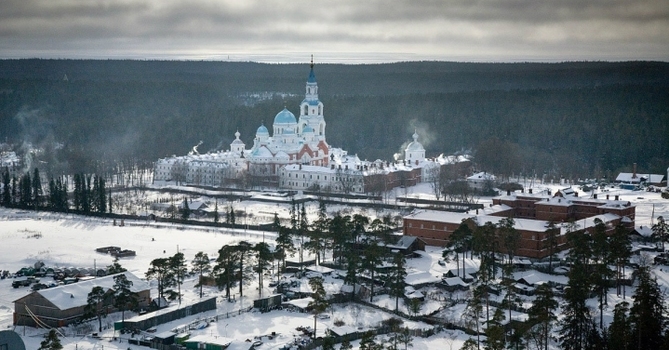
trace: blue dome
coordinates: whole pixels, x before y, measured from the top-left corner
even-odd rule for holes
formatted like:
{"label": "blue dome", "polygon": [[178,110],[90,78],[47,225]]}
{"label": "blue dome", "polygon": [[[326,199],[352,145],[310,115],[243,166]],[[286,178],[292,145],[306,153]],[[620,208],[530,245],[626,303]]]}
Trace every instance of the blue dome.
{"label": "blue dome", "polygon": [[308,125],[303,128],[303,133],[307,133],[309,132],[313,133],[314,131],[314,130],[310,125],[309,127]]}
{"label": "blue dome", "polygon": [[261,125],[257,130],[256,135],[265,134],[269,135],[268,129],[263,125]]}
{"label": "blue dome", "polygon": [[285,108],[283,110],[276,115],[274,120],[274,124],[296,124],[297,122],[296,118],[295,118],[294,114]]}

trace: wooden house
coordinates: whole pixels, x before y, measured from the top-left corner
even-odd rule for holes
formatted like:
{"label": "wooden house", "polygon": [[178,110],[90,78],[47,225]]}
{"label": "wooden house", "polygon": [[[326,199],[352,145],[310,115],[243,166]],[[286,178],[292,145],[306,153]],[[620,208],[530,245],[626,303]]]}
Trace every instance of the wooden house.
{"label": "wooden house", "polygon": [[[84,313],[84,309],[87,304],[88,295],[94,287],[102,287],[108,295],[103,305],[111,312],[115,311],[113,304],[112,289],[115,283],[113,278],[116,274],[103,277],[36,291],[14,301],[15,308],[13,325],[62,327],[74,322],[80,320]],[[123,272],[128,280],[133,283],[131,290],[139,295],[139,307],[146,307],[150,301],[150,288],[148,283],[128,272]]]}

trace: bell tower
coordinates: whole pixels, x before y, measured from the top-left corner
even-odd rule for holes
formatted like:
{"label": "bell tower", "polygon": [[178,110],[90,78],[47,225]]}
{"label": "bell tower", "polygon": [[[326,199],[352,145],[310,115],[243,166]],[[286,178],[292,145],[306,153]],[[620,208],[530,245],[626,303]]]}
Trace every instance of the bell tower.
{"label": "bell tower", "polygon": [[325,128],[326,124],[324,118],[324,108],[323,104],[318,97],[318,87],[314,71],[313,54],[311,57],[310,71],[305,88],[305,97],[300,105],[299,128],[299,133],[302,134],[305,127],[310,126],[314,131],[315,138],[318,140],[325,140]]}

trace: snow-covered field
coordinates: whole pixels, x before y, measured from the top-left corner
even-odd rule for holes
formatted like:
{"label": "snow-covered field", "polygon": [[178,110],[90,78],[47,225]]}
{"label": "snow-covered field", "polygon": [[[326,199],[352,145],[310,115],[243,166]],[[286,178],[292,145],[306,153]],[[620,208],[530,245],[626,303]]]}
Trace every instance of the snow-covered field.
{"label": "snow-covered field", "polygon": [[[125,227],[114,226],[112,220],[27,211],[0,209],[0,270],[16,271],[42,260],[47,266],[68,267],[105,267],[113,263],[111,256],[94,252],[97,247],[116,246],[137,251],[136,257],[120,259],[120,265],[142,278],[154,258],[173,256],[178,251],[183,252],[188,262],[201,250],[214,259],[223,245],[245,240],[254,243],[265,240],[271,243],[276,236],[270,232],[189,227],[175,224],[153,224],[142,221],[135,222],[125,221]],[[231,338],[238,342],[274,332],[278,335],[271,340],[265,337],[260,349],[278,348],[298,338],[298,326],[313,326],[313,316],[281,310],[268,313],[245,313],[222,319],[193,334]],[[392,314],[359,305],[339,304],[329,311],[330,319],[319,319],[318,327],[319,333],[327,328],[337,329],[333,321],[339,320],[352,329],[366,329],[376,326],[382,319],[391,318]],[[669,201],[661,199],[659,193],[639,192],[611,189],[611,193],[637,204],[636,225],[651,225],[651,219],[662,215],[669,218]],[[218,297],[218,309],[209,313],[197,315],[158,327],[158,332],[184,327],[197,319],[235,311],[250,306],[259,293],[257,282],[245,286],[245,297],[232,303]],[[87,336],[62,338],[65,349],[140,349],[146,348],[118,341],[119,334],[107,329],[99,340]],[[11,279],[0,280],[0,329],[12,329],[13,301],[22,297],[30,291],[25,287],[16,289],[11,287]],[[427,272],[436,277],[455,266],[455,261],[442,266],[437,263],[442,252],[437,248],[429,247],[423,257],[408,260],[409,273]],[[448,331],[426,339],[414,338],[413,349],[458,349],[466,338],[462,333]],[[16,327],[16,331],[22,335],[28,349],[38,349],[44,330]],[[199,299],[193,278],[189,278],[182,289],[186,302]],[[410,189],[413,195],[427,197],[430,193],[429,185],[423,184]],[[441,308],[441,302],[429,299],[423,305],[422,314]],[[380,296],[373,303],[394,310],[394,299]],[[267,211],[267,204],[241,203],[249,211]],[[337,290],[343,282],[330,277],[326,281],[326,289]],[[658,271],[658,281],[666,287],[669,282],[669,272]],[[222,296],[221,292],[213,288],[205,288],[207,296]],[[406,321],[405,326],[426,329],[429,325]],[[103,322],[109,326],[121,315],[110,315]],[[617,300],[613,296],[607,309],[609,317]],[[452,318],[458,318],[459,309],[447,310]],[[262,295],[268,295],[273,291],[266,286]],[[400,309],[408,314],[408,308],[401,302]],[[285,212],[287,208],[274,206],[276,211]],[[490,203],[490,198],[481,198],[480,203]],[[555,190],[561,186],[549,186]],[[153,298],[158,293],[153,289]],[[327,208],[331,211],[340,209]]]}

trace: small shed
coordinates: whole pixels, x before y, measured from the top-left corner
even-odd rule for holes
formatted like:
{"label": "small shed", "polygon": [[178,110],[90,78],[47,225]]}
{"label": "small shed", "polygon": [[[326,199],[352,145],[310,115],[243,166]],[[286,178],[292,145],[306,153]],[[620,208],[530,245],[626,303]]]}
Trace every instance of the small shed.
{"label": "small shed", "polygon": [[[478,268],[474,267],[469,267],[464,269],[464,278],[462,278],[464,282],[469,283],[473,281],[475,279],[472,277],[478,273]],[[447,278],[454,277],[458,277],[463,273],[462,269],[451,269],[446,272],[443,276]]]}
{"label": "small shed", "polygon": [[428,272],[420,272],[418,273],[408,274],[405,278],[405,283],[415,288],[420,288],[438,283],[442,280],[441,279],[432,275]]}
{"label": "small shed", "polygon": [[284,305],[286,305],[295,309],[301,312],[305,312],[309,311],[309,303],[311,303],[314,299],[310,297],[305,297],[307,298],[295,299],[291,300],[285,303]]}
{"label": "small shed", "polygon": [[192,349],[196,350],[200,349],[213,350],[223,350],[228,348],[233,341],[233,339],[225,337],[208,335],[198,335],[188,339],[183,342],[184,346],[188,349]]}
{"label": "small shed", "polygon": [[386,245],[387,248],[393,250],[397,250],[405,256],[413,254],[417,250],[425,250],[425,242],[417,237],[411,236],[401,236],[396,243]]}
{"label": "small shed", "polygon": [[441,284],[445,290],[452,292],[455,291],[465,291],[469,289],[469,285],[463,281],[460,277],[451,277],[449,278],[443,278]]}
{"label": "small shed", "polygon": [[159,333],[155,335],[154,336],[151,342],[153,348],[159,348],[155,345],[170,345],[175,343],[175,338],[177,334],[177,333],[169,331],[165,332]]}
{"label": "small shed", "polygon": [[268,312],[281,305],[282,301],[282,294],[276,294],[263,298],[254,300],[254,308],[258,309],[262,312]]}
{"label": "small shed", "polygon": [[331,268],[325,267],[327,266],[317,265],[311,265],[304,268],[308,271],[309,271],[318,273],[324,276],[327,276],[332,274],[335,270]]}

